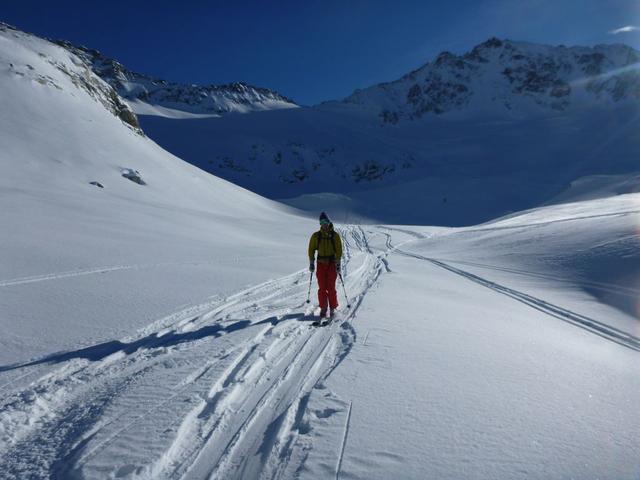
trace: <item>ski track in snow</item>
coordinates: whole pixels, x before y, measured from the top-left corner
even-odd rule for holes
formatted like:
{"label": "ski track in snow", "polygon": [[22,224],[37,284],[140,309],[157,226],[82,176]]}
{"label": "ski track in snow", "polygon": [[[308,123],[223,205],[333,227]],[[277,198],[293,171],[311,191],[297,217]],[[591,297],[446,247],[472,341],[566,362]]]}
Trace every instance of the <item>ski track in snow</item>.
{"label": "ski track in snow", "polygon": [[395,252],[409,257],[426,261],[432,264],[511,298],[548,315],[566,322],[606,339],[633,350],[640,351],[640,339],[630,334],[605,323],[551,303],[539,298],[497,283],[456,267],[437,259],[427,257],[411,252],[396,249]]}
{"label": "ski track in snow", "polygon": [[139,268],[143,268],[143,266],[133,265],[116,265],[118,266],[102,267],[87,269],[81,269],[72,271],[62,272],[26,277],[24,277],[0,281],[0,287],[12,286],[32,283],[50,280],[54,280],[87,275],[107,273],[122,270],[127,270]]}
{"label": "ski track in snow", "polygon": [[335,475],[336,480],[339,480],[339,477],[344,456],[344,453],[348,436],[350,422],[352,410],[353,402],[350,402],[347,414],[347,418],[345,422],[344,433],[342,438],[340,450],[340,454],[338,458],[338,462],[336,468],[336,477]]}
{"label": "ski track in snow", "polygon": [[[348,226],[341,229],[344,246],[344,274],[352,308],[343,308],[336,321],[324,328],[311,327],[313,308],[304,303],[309,279],[305,270],[242,290],[224,298],[213,297],[202,304],[188,306],[143,328],[135,337],[90,346],[73,351],[59,352],[25,363],[0,367],[0,378],[19,372],[2,384],[3,392],[0,402],[0,471],[6,479],[39,478],[69,479],[80,478],[222,478],[227,479],[254,478],[271,479],[290,478],[301,469],[313,445],[308,404],[311,396],[347,355],[357,340],[352,324],[368,291],[378,283],[380,275],[391,271],[386,257],[393,253],[425,261],[620,345],[640,351],[640,339],[606,324],[450,265],[456,261],[431,258],[400,249],[404,245],[426,236],[399,228],[396,233],[407,238],[394,245],[391,228]],[[352,400],[345,399],[344,404],[346,419],[335,461],[335,478],[339,478],[344,456],[348,454],[348,432]],[[29,386],[6,390],[31,374],[35,380]]]}
{"label": "ski track in snow", "polygon": [[[179,262],[169,262],[146,264],[137,264],[123,265],[107,266],[84,269],[80,269],[62,272],[23,277],[5,280],[0,280],[0,287],[14,286],[45,281],[58,280],[89,275],[110,273],[125,270],[139,270],[171,266],[206,265],[222,263],[221,259],[212,261],[210,260]],[[231,259],[225,259],[225,263],[230,261],[233,262],[250,259],[252,257],[236,257]],[[278,258],[278,256],[273,256],[273,258]],[[267,258],[263,256],[259,258]]]}
{"label": "ski track in snow", "polygon": [[[301,465],[291,465],[298,438],[307,428],[306,405],[313,390],[339,365],[357,339],[352,323],[367,292],[389,268],[385,258],[394,249],[389,233],[371,232],[385,237],[385,248],[374,251],[363,228],[349,225],[341,230],[344,241],[344,273],[351,304],[329,327],[319,328],[310,326],[313,309],[306,307],[307,271],[302,271],[243,290],[226,298],[187,307],[146,327],[135,337],[57,353],[25,363],[0,367],[0,376],[28,369],[3,384],[3,389],[34,373],[32,384],[4,392],[0,401],[0,468],[3,478],[102,478],[106,476],[152,478],[280,478]],[[0,282],[2,286],[135,268],[139,266],[118,266]],[[38,378],[39,366],[48,366],[48,372]],[[113,458],[121,459],[122,464],[113,465]]]}
{"label": "ski track in snow", "polygon": [[489,270],[502,272],[534,278],[549,280],[559,283],[565,283],[591,289],[609,293],[636,298],[640,295],[640,290],[609,283],[586,280],[567,278],[557,275],[553,275],[519,269],[468,261],[438,258],[442,263],[464,265]]}

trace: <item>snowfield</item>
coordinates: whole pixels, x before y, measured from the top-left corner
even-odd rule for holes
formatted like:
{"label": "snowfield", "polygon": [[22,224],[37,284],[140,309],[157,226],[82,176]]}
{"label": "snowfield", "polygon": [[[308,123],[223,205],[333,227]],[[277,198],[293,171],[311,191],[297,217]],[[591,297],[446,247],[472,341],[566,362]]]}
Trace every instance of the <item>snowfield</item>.
{"label": "snowfield", "polygon": [[[345,247],[339,314],[329,327],[314,327],[314,281],[308,305],[307,241],[318,223],[296,211],[210,175],[169,154],[112,113],[92,91],[79,87],[77,78],[86,78],[110,91],[70,52],[28,34],[0,28],[0,202],[0,327],[0,478],[102,479],[107,478],[166,479],[424,479],[524,479],[537,478],[636,479],[640,473],[640,362],[640,193],[615,194],[615,186],[633,184],[635,177],[613,179],[614,188],[589,196],[584,184],[576,185],[579,201],[535,208],[469,228],[337,223]],[[145,186],[121,176],[125,169],[139,172]]]}

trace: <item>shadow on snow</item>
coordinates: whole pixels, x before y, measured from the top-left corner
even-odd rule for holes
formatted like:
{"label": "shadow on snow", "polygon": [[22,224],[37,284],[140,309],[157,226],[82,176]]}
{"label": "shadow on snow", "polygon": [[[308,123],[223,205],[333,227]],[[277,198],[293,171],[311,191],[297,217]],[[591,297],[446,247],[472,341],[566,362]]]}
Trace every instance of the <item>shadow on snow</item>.
{"label": "shadow on snow", "polygon": [[261,325],[269,323],[273,325],[285,320],[311,321],[312,318],[302,313],[296,313],[282,316],[272,316],[255,323],[249,320],[240,320],[230,324],[224,325],[217,324],[205,326],[195,331],[183,332],[172,331],[164,335],[160,336],[156,333],[128,343],[114,340],[75,350],[54,353],[29,362],[0,366],[0,372],[3,372],[46,363],[56,364],[75,359],[86,359],[92,361],[98,361],[118,352],[128,355],[142,349],[165,348],[210,337],[216,338],[248,327]]}

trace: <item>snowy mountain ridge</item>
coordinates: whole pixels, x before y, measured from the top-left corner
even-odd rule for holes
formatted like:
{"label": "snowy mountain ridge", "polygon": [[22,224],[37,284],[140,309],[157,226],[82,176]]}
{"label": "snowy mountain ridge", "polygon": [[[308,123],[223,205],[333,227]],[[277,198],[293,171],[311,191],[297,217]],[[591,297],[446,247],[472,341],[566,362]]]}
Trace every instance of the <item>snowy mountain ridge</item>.
{"label": "snowy mountain ridge", "polygon": [[131,71],[117,61],[105,56],[97,50],[72,44],[66,41],[57,41],[57,43],[75,54],[89,64],[94,72],[113,87],[121,97],[130,102],[136,113],[148,113],[147,105],[196,114],[220,115],[234,112],[236,113],[298,107],[293,101],[274,91],[264,88],[252,86],[240,81],[225,85],[193,85],[171,82]]}
{"label": "snowy mountain ridge", "polygon": [[492,38],[460,56],[444,51],[433,61],[395,81],[356,91],[342,102],[377,112],[384,123],[396,123],[402,120],[414,120],[430,114],[441,115],[455,112],[476,115],[497,115],[521,116],[547,112],[560,112],[590,104],[610,105],[640,99],[640,75],[638,71],[640,52],[628,46],[620,44],[582,47],[550,46]]}
{"label": "snowy mountain ridge", "polygon": [[[341,101],[328,102],[312,107],[263,112],[258,115],[228,116],[222,118],[183,120],[152,112],[139,116],[146,132],[166,149],[205,170],[271,198],[285,199],[297,207],[313,210],[319,202],[328,202],[347,216],[385,221],[403,215],[403,223],[422,224],[471,224],[541,205],[565,191],[576,179],[592,175],[618,175],[638,171],[633,152],[640,146],[633,131],[638,122],[636,111],[640,97],[639,52],[625,45],[603,45],[592,47],[563,47],[493,39],[482,43],[461,56],[444,52],[431,62],[396,81],[358,91]],[[425,208],[406,209],[417,202]]]}
{"label": "snowy mountain ridge", "polygon": [[[126,102],[125,104],[112,87],[98,76],[91,74],[86,64],[71,52],[67,52],[67,58],[62,58],[60,48],[33,35],[21,31],[7,24],[0,22],[0,40],[6,43],[14,39],[17,50],[10,53],[8,48],[0,60],[13,78],[20,78],[60,90],[64,89],[63,82],[57,74],[60,73],[75,86],[87,93],[90,97],[101,104],[109,111],[138,133],[142,134],[137,117]],[[35,58],[43,60],[40,70],[33,66],[37,64]],[[37,51],[37,56],[33,50]]]}

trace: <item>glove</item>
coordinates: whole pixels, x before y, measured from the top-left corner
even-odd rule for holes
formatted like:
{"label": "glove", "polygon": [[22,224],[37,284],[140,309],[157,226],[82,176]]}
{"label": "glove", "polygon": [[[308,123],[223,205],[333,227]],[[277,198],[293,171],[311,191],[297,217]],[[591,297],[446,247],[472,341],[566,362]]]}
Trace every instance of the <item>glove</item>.
{"label": "glove", "polygon": [[336,266],[337,273],[341,273],[341,264],[339,263],[337,263]]}
{"label": "glove", "polygon": [[315,268],[314,262],[311,262],[309,266],[309,270],[310,272],[314,272]]}

